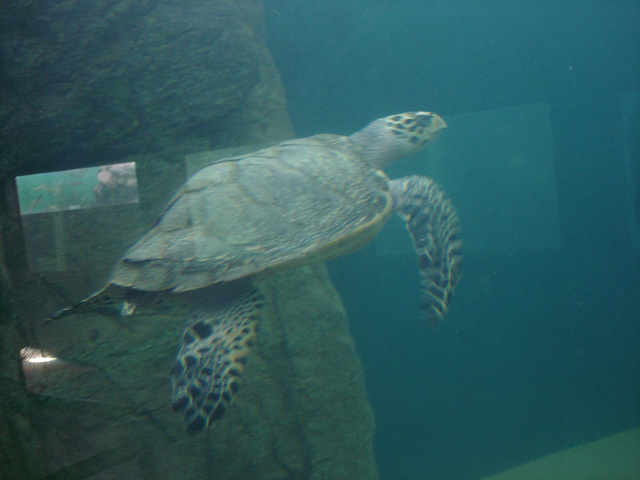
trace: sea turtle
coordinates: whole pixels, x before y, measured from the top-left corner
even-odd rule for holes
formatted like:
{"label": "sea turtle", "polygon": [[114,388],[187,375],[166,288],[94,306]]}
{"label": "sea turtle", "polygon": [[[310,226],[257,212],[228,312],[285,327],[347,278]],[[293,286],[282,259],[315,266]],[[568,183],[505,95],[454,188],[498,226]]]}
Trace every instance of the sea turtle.
{"label": "sea turtle", "polygon": [[453,206],[432,179],[416,176],[390,180],[381,169],[398,159],[419,152],[447,125],[438,115],[428,112],[410,112],[378,119],[350,137],[326,134],[288,141],[251,154],[225,159],[205,167],[189,179],[171,201],[152,229],[127,251],[104,288],[88,298],[55,314],[54,318],[119,304],[122,315],[131,315],[137,307],[154,302],[186,302],[190,310],[180,349],[171,372],[173,410],[183,417],[188,433],[203,430],[224,414],[237,390],[238,381],[256,336],[256,329],[264,299],[258,284],[272,273],[330,259],[355,251],[372,240],[395,211],[405,221],[418,255],[421,278],[421,310],[426,321],[433,326],[442,320],[459,276],[461,259],[458,220]]}

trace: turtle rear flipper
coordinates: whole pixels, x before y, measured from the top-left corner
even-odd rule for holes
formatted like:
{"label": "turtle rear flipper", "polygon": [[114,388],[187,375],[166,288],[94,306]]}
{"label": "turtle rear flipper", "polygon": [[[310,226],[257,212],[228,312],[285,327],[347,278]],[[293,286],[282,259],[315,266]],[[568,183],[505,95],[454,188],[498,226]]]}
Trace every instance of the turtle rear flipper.
{"label": "turtle rear flipper", "polygon": [[264,299],[257,290],[252,289],[222,303],[206,305],[199,304],[189,315],[189,324],[182,338],[182,345],[171,373],[173,391],[172,400],[173,410],[183,416],[187,432],[192,433],[204,430],[212,422],[220,418],[228,407],[237,389],[238,381],[256,336],[256,326]]}
{"label": "turtle rear flipper", "polygon": [[107,286],[88,297],[70,306],[59,310],[50,316],[50,320],[57,320],[72,315],[91,313],[96,313],[114,317],[134,315],[139,306],[149,309],[164,311],[172,306],[167,297],[166,292],[162,291],[154,292],[148,292],[120,286],[109,283]]}
{"label": "turtle rear flipper", "polygon": [[107,286],[88,297],[70,306],[61,309],[49,316],[50,320],[57,320],[72,315],[90,313],[101,313],[110,316],[118,316],[122,314],[124,310],[124,304],[127,299],[127,292],[129,289],[108,284]]}
{"label": "turtle rear flipper", "polygon": [[444,193],[434,181],[425,177],[412,176],[390,181],[390,184],[396,207],[396,213],[404,220],[411,235],[419,258],[419,266],[421,278],[421,295],[420,308],[428,326],[434,326],[442,322],[447,311],[450,300],[460,275],[461,251],[462,242],[459,238],[458,218],[453,204],[445,197]]}

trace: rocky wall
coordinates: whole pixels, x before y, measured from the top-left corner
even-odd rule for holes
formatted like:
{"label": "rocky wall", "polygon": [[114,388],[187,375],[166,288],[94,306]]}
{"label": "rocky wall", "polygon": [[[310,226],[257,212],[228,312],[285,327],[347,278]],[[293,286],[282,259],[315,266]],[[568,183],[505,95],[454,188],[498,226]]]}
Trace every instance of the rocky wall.
{"label": "rocky wall", "polygon": [[100,164],[126,156],[176,150],[187,152],[289,137],[293,131],[286,112],[281,82],[265,44],[261,1],[251,0],[188,1],[184,2],[140,0],[45,1],[9,0],[0,5],[0,172],[26,173]]}
{"label": "rocky wall", "polygon": [[[221,480],[323,479],[366,480],[378,478],[373,453],[374,417],[366,397],[363,373],[349,331],[346,313],[323,264],[277,275],[261,284],[269,303],[258,326],[258,337],[233,401],[225,416],[202,434],[186,435],[181,418],[171,411],[169,373],[178,349],[185,315],[175,311],[160,315],[140,315],[117,320],[100,315],[73,316],[35,328],[40,346],[64,360],[50,365],[31,365],[26,372],[30,390],[39,389],[43,407],[38,410],[37,423],[44,432],[43,450],[49,470],[58,471],[71,464],[84,473],[101,473],[100,479],[148,478],[172,480],[178,478],[205,478]],[[99,470],[82,463],[82,459],[102,458]]]}
{"label": "rocky wall", "polygon": [[[16,439],[16,449],[38,445],[49,478],[98,478],[327,479],[377,479],[372,447],[373,415],[367,401],[362,370],[351,339],[343,306],[322,264],[281,274],[262,284],[269,301],[240,389],[226,417],[203,435],[187,436],[170,408],[168,374],[179,345],[185,313],[116,318],[99,314],[73,317],[47,324],[47,314],[100,286],[116,258],[151,225],[174,190],[185,178],[185,154],[240,145],[269,143],[294,136],[279,76],[265,44],[260,0],[172,1],[11,0],[0,3],[0,176],[8,202],[0,211],[5,241],[3,254],[14,291],[19,322],[9,321],[0,334],[13,356],[26,342],[61,359],[51,364],[23,362],[30,406],[18,381],[13,398],[22,398],[21,412],[32,412],[37,438]],[[33,216],[27,225],[18,215],[12,176],[119,162],[136,161],[140,204],[94,208]],[[35,244],[36,257],[26,260],[25,231]],[[43,472],[34,462],[34,478]],[[47,264],[47,250],[57,259]]]}

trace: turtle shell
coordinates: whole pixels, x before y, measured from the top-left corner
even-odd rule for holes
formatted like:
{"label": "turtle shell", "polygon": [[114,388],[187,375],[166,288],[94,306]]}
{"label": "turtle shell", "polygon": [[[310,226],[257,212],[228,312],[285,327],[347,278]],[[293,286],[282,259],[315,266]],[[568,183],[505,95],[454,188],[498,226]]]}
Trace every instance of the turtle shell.
{"label": "turtle shell", "polygon": [[201,170],[189,179],[172,200],[155,226],[128,251],[116,267],[111,279],[112,284],[150,291],[171,289],[175,292],[189,291],[217,283],[247,278],[255,282],[276,271],[332,258],[354,251],[369,242],[380,230],[392,212],[394,206],[385,173],[369,166],[360,148],[347,137],[327,134],[290,141],[250,154],[219,161]]}

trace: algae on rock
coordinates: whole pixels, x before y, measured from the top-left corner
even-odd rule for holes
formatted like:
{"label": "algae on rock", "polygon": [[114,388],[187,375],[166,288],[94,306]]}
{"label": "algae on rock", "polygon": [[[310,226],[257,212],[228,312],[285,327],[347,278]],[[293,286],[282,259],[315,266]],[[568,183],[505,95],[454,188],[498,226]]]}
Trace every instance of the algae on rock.
{"label": "algae on rock", "polygon": [[[70,317],[55,324],[42,325],[37,329],[44,349],[57,352],[70,364],[59,364],[57,377],[49,371],[46,393],[52,401],[39,420],[51,437],[44,443],[54,449],[61,431],[76,455],[89,456],[104,451],[114,438],[123,444],[144,444],[153,455],[159,478],[176,478],[180,475],[215,479],[377,479],[372,444],[375,419],[366,397],[363,372],[350,335],[345,311],[322,263],[275,275],[260,285],[269,301],[258,330],[258,338],[243,375],[239,391],[225,417],[202,435],[187,436],[179,419],[170,409],[170,390],[167,373],[172,365],[183,323],[183,316],[140,315],[127,318],[120,324],[99,315],[84,318]],[[121,475],[133,468],[138,471],[142,466],[114,465],[113,472]],[[54,385],[52,378],[62,379]]]}
{"label": "algae on rock", "polygon": [[[61,359],[53,364],[24,364],[27,386],[32,395],[34,424],[41,437],[41,455],[47,474],[80,478],[101,472],[101,478],[331,479],[377,479],[372,443],[374,419],[366,397],[362,369],[350,336],[345,312],[322,264],[275,275],[261,284],[269,300],[239,391],[224,419],[200,436],[187,436],[178,417],[171,412],[169,372],[177,351],[185,320],[183,315],[143,315],[119,318],[99,314],[76,316],[47,324],[49,313],[98,289],[116,258],[149,227],[173,192],[185,179],[184,155],[206,150],[276,142],[295,135],[287,114],[282,84],[265,42],[261,2],[257,0],[184,1],[112,0],[49,2],[9,1],[0,3],[0,55],[2,62],[0,89],[0,181],[12,185],[14,175],[132,161],[136,162],[140,204],[61,212],[58,220],[65,223],[65,271],[45,272],[28,270],[21,238],[25,230],[32,240],[46,243],[52,218],[33,218],[22,224],[16,208],[12,209],[16,233],[3,252],[12,261],[11,280],[17,287],[16,312],[26,333],[23,344],[41,348]],[[11,338],[15,363],[18,340]],[[42,243],[40,253],[57,249]]]}
{"label": "algae on rock", "polygon": [[187,1],[178,3],[168,0],[153,1],[110,0],[51,2],[30,2],[7,0],[0,5],[0,56],[2,60],[0,103],[0,170],[17,170],[28,173],[63,163],[60,168],[96,165],[125,156],[179,149],[186,153],[213,148],[285,138],[291,130],[279,76],[265,43],[261,2],[250,0]]}

